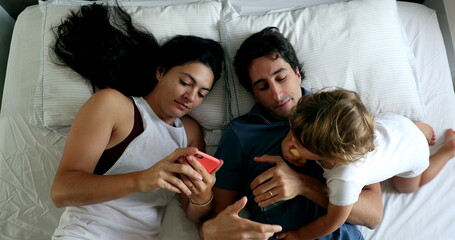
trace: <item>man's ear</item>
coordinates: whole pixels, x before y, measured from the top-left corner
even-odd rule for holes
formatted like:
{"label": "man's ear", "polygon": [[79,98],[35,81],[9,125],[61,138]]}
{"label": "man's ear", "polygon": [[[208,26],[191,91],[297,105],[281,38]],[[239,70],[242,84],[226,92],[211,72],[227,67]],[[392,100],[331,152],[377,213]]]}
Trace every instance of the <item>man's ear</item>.
{"label": "man's ear", "polygon": [[158,68],[157,66],[156,73],[156,78],[159,82],[160,81],[162,77],[165,73],[166,72],[164,67],[160,66]]}
{"label": "man's ear", "polygon": [[298,66],[295,67],[295,72],[297,75],[299,79],[301,79],[302,82],[302,77],[300,72]]}

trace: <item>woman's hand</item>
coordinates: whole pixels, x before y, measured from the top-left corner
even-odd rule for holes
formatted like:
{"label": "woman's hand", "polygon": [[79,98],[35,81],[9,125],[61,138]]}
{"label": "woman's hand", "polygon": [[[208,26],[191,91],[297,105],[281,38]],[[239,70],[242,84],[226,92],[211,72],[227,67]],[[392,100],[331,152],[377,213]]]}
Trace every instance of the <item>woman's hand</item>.
{"label": "woman's hand", "polygon": [[191,195],[193,190],[188,187],[180,177],[180,176],[184,175],[191,179],[191,182],[199,184],[203,180],[203,176],[189,165],[181,163],[181,159],[193,154],[197,151],[197,148],[191,147],[187,148],[179,148],[165,158],[158,162],[148,169],[140,172],[136,181],[140,192],[151,192],[160,189],[167,189],[171,191],[188,195]]}
{"label": "woman's hand", "polygon": [[208,215],[211,208],[211,204],[213,197],[212,189],[216,181],[215,173],[219,170],[223,163],[222,160],[220,164],[210,175],[201,163],[192,155],[189,155],[181,159],[181,162],[191,167],[199,173],[202,177],[202,181],[194,181],[189,177],[185,175],[181,174],[180,177],[186,186],[192,191],[191,195],[181,195],[182,205],[186,212],[188,218],[195,223],[199,223],[202,217]]}
{"label": "woman's hand", "polygon": [[193,155],[189,155],[184,158],[185,161],[181,163],[185,163],[190,166],[202,176],[202,181],[195,181],[186,175],[182,174],[181,173],[180,177],[184,183],[193,193],[189,196],[190,201],[194,204],[199,205],[203,205],[209,202],[212,197],[212,189],[216,181],[215,173],[221,168],[223,162],[221,159],[221,163],[210,175],[203,166]]}

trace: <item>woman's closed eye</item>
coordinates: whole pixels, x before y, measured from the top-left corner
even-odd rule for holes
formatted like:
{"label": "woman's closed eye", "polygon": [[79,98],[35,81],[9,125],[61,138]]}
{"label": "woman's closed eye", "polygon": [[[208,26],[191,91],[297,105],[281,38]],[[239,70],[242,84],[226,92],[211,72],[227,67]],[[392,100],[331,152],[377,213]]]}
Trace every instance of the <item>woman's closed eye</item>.
{"label": "woman's closed eye", "polygon": [[[180,84],[183,86],[187,87],[191,87],[192,85],[192,84],[182,79],[179,79]],[[207,93],[203,94],[205,93],[198,92],[197,94],[199,98],[205,98],[208,93],[208,90]]]}
{"label": "woman's closed eye", "polygon": [[183,86],[188,86],[186,87],[191,86],[191,84],[181,79],[179,79],[180,84]]}

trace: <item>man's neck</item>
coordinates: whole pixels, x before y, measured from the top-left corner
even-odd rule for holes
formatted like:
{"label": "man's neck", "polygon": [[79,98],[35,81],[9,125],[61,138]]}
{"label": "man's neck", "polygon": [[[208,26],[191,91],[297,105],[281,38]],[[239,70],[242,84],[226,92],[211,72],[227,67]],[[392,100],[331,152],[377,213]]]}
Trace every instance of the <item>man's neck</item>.
{"label": "man's neck", "polygon": [[259,104],[261,112],[262,112],[266,120],[270,122],[271,123],[275,123],[287,121],[289,120],[287,118],[285,119],[280,118],[274,114],[272,112],[268,111]]}

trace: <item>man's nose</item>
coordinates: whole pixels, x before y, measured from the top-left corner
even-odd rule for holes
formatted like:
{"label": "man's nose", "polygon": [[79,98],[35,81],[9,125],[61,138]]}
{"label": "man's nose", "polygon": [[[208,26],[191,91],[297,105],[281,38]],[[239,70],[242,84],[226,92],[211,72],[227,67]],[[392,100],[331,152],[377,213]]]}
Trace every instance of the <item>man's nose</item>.
{"label": "man's nose", "polygon": [[277,84],[271,84],[270,87],[272,91],[272,95],[273,99],[277,101],[281,100],[283,93],[282,95],[282,90],[281,86],[280,86]]}

